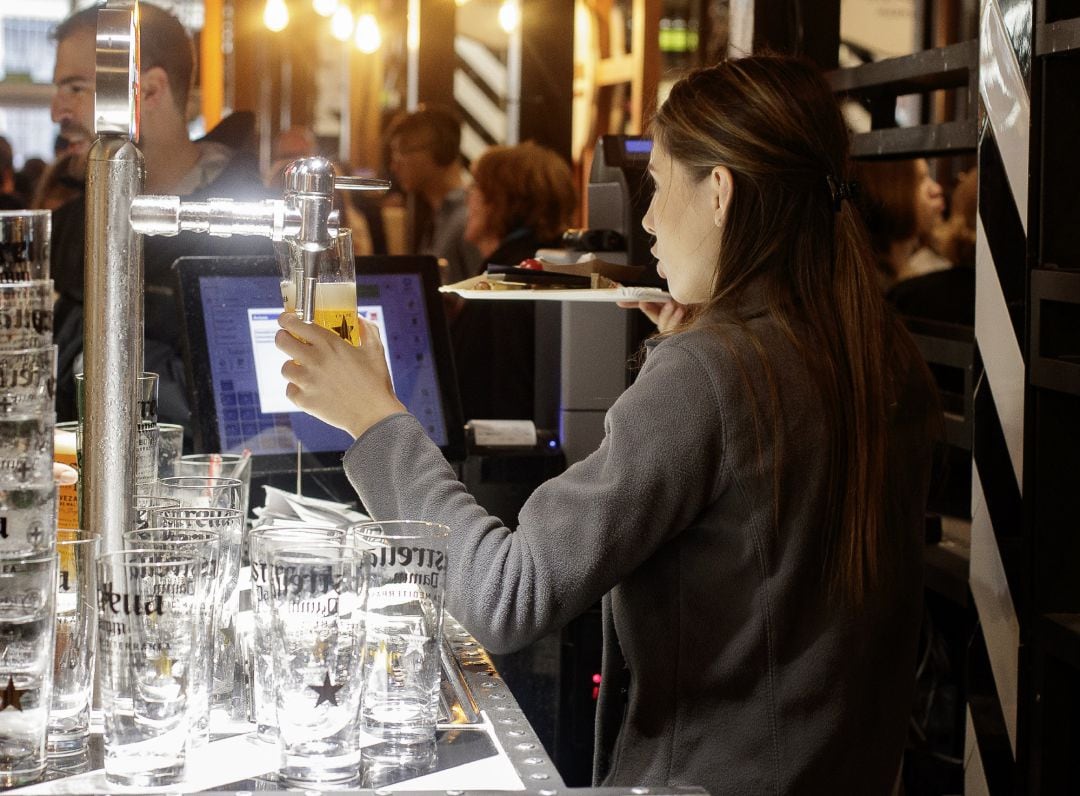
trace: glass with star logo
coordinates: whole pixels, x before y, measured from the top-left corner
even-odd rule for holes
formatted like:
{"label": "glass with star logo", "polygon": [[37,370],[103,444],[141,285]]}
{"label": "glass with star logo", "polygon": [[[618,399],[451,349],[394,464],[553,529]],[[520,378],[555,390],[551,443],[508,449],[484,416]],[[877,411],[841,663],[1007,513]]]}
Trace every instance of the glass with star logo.
{"label": "glass with star logo", "polygon": [[[157,413],[159,386],[159,377],[157,373],[144,372],[136,378],[134,398],[136,403],[135,419],[136,427],[135,467],[135,483],[141,491],[149,491],[158,477],[159,433]],[[84,422],[86,415],[86,378],[84,373],[76,373],[75,377],[77,410],[79,422],[76,428],[78,451],[83,449]]]}
{"label": "glass with star logo", "polygon": [[447,568],[446,542],[450,530],[444,525],[426,522],[396,521],[363,523],[349,527],[350,541],[370,559],[362,720],[362,730],[383,740],[403,762],[429,747],[435,736],[441,677],[439,647],[441,642],[445,576]]}
{"label": "glass with star logo", "polygon": [[304,257],[314,257],[316,261],[316,278],[313,319],[316,324],[336,333],[353,345],[360,344],[360,328],[358,319],[354,256],[351,229],[340,228],[330,248],[319,252],[306,252],[288,244],[278,244],[276,248],[282,271],[281,292],[285,310],[300,314],[296,297],[304,291]]}
{"label": "glass with star logo", "polygon": [[364,614],[366,591],[366,558],[349,545],[323,543],[299,548],[270,552],[269,585],[271,608],[271,646],[280,756],[279,778],[287,784],[308,785],[346,784],[358,779],[360,760],[358,726],[362,681],[360,669],[364,639]]}
{"label": "glass with star logo", "polygon": [[0,560],[0,788],[33,782],[45,772],[48,716],[53,676],[54,622],[57,562],[55,555],[50,554],[16,560]]}
{"label": "glass with star logo", "polygon": [[166,528],[212,531],[219,536],[220,551],[215,582],[212,586],[215,611],[213,630],[211,707],[224,711],[234,719],[246,719],[248,712],[247,704],[235,704],[237,700],[243,701],[242,693],[236,693],[238,669],[243,682],[242,660],[237,653],[235,626],[239,597],[237,592],[244,531],[244,520],[241,510],[237,508],[240,492],[235,488],[230,488],[230,505],[210,507],[184,506],[174,509],[162,509],[157,512],[158,524]]}
{"label": "glass with star logo", "polygon": [[55,757],[77,754],[86,750],[89,738],[90,706],[97,646],[96,611],[97,588],[95,562],[99,544],[98,537],[84,530],[61,529],[56,532],[58,568],[55,623],[56,631],[52,697],[48,725],[48,754]]}
{"label": "glass with star logo", "polygon": [[139,787],[174,785],[184,780],[191,736],[189,712],[193,698],[193,679],[199,670],[199,659],[207,654],[200,631],[201,605],[212,598],[204,576],[205,563],[202,556],[155,550],[125,550],[100,554],[97,558],[99,682],[104,719],[105,775],[110,783]]}
{"label": "glass with star logo", "polygon": [[273,685],[273,666],[270,640],[272,613],[269,589],[270,553],[276,550],[302,549],[327,542],[340,544],[345,538],[345,529],[305,525],[301,526],[269,526],[252,530],[249,539],[249,553],[251,580],[252,632],[251,644],[252,654],[249,669],[252,674],[252,707],[258,738],[273,744],[277,739],[277,723],[276,700]]}
{"label": "glass with star logo", "polygon": [[[199,618],[200,645],[206,650],[206,654],[195,660],[191,681],[188,712],[192,746],[197,748],[209,742],[213,661],[219,646],[217,628],[220,613],[218,596],[214,595],[198,606]],[[221,537],[216,531],[179,528],[149,527],[126,532],[123,537],[126,550],[157,550],[198,556],[203,564],[202,578],[210,591],[214,590],[221,561]]]}

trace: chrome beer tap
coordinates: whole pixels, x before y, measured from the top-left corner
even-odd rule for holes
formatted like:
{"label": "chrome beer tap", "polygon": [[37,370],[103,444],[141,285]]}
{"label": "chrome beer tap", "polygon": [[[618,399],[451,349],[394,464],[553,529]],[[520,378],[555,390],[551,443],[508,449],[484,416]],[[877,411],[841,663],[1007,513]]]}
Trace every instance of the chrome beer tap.
{"label": "chrome beer tap", "polygon": [[83,456],[83,524],[102,537],[102,551],[123,550],[123,534],[133,526],[132,496],[135,488],[136,385],[143,366],[143,266],[142,235],[174,235],[186,230],[224,236],[235,234],[265,236],[286,246],[297,267],[297,309],[305,321],[313,320],[316,254],[330,246],[337,231],[337,212],[332,208],[335,189],[385,191],[390,185],[386,181],[336,176],[330,161],[317,157],[294,161],[286,172],[284,198],[254,203],[213,198],[205,202],[184,202],[177,196],[141,196],[145,174],[143,156],[134,142],[138,137],[139,12],[137,0],[111,0],[98,12],[95,100],[96,140],[88,155],[85,268],[85,395],[81,397],[84,427]]}
{"label": "chrome beer tap", "polygon": [[245,202],[228,199],[210,199],[204,202],[184,202],[177,196],[136,196],[131,204],[130,217],[132,230],[143,235],[175,235],[182,231],[202,232],[217,236],[244,235],[263,236],[288,247],[289,262],[293,263],[297,314],[307,322],[313,321],[317,255],[331,246],[337,233],[339,213],[333,207],[334,190],[386,191],[391,183],[383,180],[336,176],[331,162],[321,156],[295,160],[287,167],[284,177],[285,187],[283,199]]}

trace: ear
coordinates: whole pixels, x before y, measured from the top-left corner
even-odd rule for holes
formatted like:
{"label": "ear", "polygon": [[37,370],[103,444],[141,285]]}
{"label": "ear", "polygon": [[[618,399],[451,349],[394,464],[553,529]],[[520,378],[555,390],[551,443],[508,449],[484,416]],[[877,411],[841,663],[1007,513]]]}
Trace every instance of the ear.
{"label": "ear", "polygon": [[719,165],[713,168],[708,178],[714,216],[714,222],[717,227],[721,227],[731,199],[733,190],[733,181],[731,173],[727,167]]}
{"label": "ear", "polygon": [[157,110],[172,104],[171,91],[166,73],[161,67],[153,67],[140,73],[140,100],[144,110]]}

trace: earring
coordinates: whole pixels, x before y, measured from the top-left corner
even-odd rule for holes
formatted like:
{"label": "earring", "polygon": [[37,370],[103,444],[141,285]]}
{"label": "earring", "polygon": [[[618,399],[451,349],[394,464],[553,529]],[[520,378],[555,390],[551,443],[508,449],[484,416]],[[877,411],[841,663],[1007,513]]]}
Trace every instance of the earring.
{"label": "earring", "polygon": [[717,227],[722,227],[724,218],[724,212],[722,208],[718,208],[714,214],[714,222]]}

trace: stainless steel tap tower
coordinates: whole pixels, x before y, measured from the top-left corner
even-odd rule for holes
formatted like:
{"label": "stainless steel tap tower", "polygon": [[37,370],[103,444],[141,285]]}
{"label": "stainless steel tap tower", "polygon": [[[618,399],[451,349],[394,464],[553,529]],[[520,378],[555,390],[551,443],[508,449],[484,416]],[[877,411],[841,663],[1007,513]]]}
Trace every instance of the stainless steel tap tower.
{"label": "stainless steel tap tower", "polygon": [[183,202],[177,196],[139,196],[144,183],[143,158],[131,139],[137,139],[136,95],[138,83],[138,2],[111,3],[98,14],[95,129],[99,137],[90,151],[87,180],[84,364],[85,376],[83,458],[84,525],[102,538],[102,550],[123,549],[123,533],[131,527],[135,472],[136,420],[136,385],[143,366],[143,263],[141,234],[174,235],[184,230],[223,236],[236,234],[268,237],[285,245],[294,268],[298,314],[310,323],[314,309],[317,253],[329,247],[337,233],[338,215],[332,206],[335,189],[385,191],[389,182],[336,176],[331,162],[319,157],[297,160],[286,169],[284,199],[259,202],[234,202],[228,199],[211,199],[206,202]]}
{"label": "stainless steel tap tower", "polygon": [[131,141],[139,135],[135,98],[138,87],[138,6],[117,7],[115,2],[98,12],[95,106],[95,126],[98,137],[88,154],[86,196],[84,363],[84,395],[80,397],[83,415],[83,525],[102,538],[101,550],[122,550],[124,532],[131,528],[135,469],[136,425],[136,385],[143,366],[143,265],[141,240],[126,221],[131,203],[144,185],[143,156]]}

